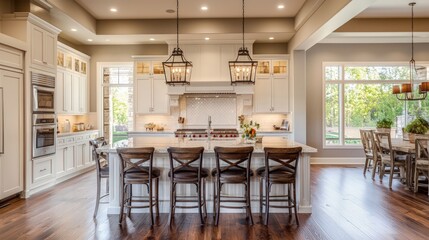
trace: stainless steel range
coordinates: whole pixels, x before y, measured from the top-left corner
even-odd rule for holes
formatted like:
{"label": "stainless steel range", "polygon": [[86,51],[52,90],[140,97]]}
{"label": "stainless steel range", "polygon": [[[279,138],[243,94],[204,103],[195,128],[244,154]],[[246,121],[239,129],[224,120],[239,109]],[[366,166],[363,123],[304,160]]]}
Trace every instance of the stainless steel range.
{"label": "stainless steel range", "polygon": [[204,138],[219,139],[228,138],[226,139],[239,137],[238,131],[235,129],[211,129],[210,131],[206,129],[177,129],[177,131],[175,131],[175,137],[186,138]]}

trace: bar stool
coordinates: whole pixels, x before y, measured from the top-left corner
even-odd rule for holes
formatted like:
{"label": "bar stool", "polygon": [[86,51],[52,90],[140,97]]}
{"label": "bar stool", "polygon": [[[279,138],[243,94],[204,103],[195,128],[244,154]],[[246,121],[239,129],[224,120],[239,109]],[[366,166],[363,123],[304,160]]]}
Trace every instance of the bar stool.
{"label": "bar stool", "polygon": [[[212,170],[212,176],[216,178],[214,186],[214,202],[215,224],[217,226],[219,222],[220,212],[220,207],[227,208],[245,208],[247,215],[250,219],[251,224],[253,225],[253,219],[251,210],[250,193],[250,179],[254,172],[250,169],[251,159],[254,147],[241,147],[237,148],[221,147],[216,147],[214,148],[216,159],[216,168]],[[221,196],[221,192],[223,184],[243,184],[245,187],[245,196]],[[244,206],[231,206],[221,205],[221,202],[244,203]],[[221,162],[227,164],[221,167]],[[244,167],[239,164],[246,165]],[[229,200],[225,198],[232,198]]]}
{"label": "bar stool", "polygon": [[[100,137],[89,141],[89,143],[92,148],[92,158],[94,162],[95,160],[96,165],[97,185],[97,189],[96,204],[93,216],[95,218],[97,214],[100,202],[101,199],[109,195],[109,168],[108,164],[107,157],[97,153],[97,148],[101,147],[102,146],[107,145],[107,143],[104,138],[105,137]],[[101,181],[102,179],[106,179],[106,194],[102,196],[100,196],[101,186]]]}
{"label": "bar stool", "polygon": [[[129,217],[132,208],[149,208],[151,219],[151,225],[154,225],[153,211],[153,207],[156,207],[156,215],[159,216],[159,196],[158,192],[159,184],[160,169],[153,167],[153,158],[154,148],[150,147],[144,148],[118,148],[117,152],[121,160],[120,166],[122,194],[120,206],[121,207],[119,219],[119,224],[121,224],[123,219],[124,208],[127,208],[127,212]],[[146,200],[142,196],[137,197],[132,195],[132,186],[135,184],[145,185],[148,189],[149,194]],[[133,206],[132,202],[148,202],[148,205]],[[153,183],[155,180],[155,196],[153,196]],[[149,165],[144,166],[145,163]]]}
{"label": "bar stool", "polygon": [[[171,182],[170,189],[170,209],[169,224],[171,225],[175,212],[175,208],[198,208],[198,209],[202,226],[204,223],[204,219],[202,211],[204,206],[204,215],[207,216],[205,191],[206,179],[209,174],[209,170],[205,168],[202,168],[204,147],[186,148],[170,147],[168,150],[170,161],[170,170],[168,174]],[[195,199],[189,199],[195,197],[191,196],[177,196],[176,188],[177,184],[195,184],[198,197]],[[176,204],[179,202],[198,202],[198,205],[194,206],[181,206]],[[194,163],[194,165],[190,164]]]}
{"label": "bar stool", "polygon": [[[257,174],[259,178],[260,190],[260,214],[262,217],[262,209],[265,205],[265,220],[264,224],[267,225],[269,217],[269,207],[278,208],[289,208],[289,216],[291,216],[291,208],[294,208],[295,217],[297,225],[299,226],[299,221],[297,213],[296,198],[296,175],[299,157],[302,150],[301,146],[294,148],[264,148],[265,156],[265,166],[257,169]],[[288,195],[280,195],[270,196],[270,191],[273,184],[286,184],[288,188]],[[286,206],[274,205],[270,205],[270,201],[275,202],[282,202],[286,201],[289,204]],[[263,180],[265,180],[265,196],[263,193]],[[291,185],[293,188],[293,199],[291,199]],[[270,161],[275,162],[275,165],[270,165]]]}

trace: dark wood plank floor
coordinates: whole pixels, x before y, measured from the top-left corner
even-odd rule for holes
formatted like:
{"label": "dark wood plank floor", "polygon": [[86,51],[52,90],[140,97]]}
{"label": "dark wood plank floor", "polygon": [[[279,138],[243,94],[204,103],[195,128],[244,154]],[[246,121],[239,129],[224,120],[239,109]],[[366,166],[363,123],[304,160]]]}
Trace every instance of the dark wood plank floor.
{"label": "dark wood plank floor", "polygon": [[393,191],[387,188],[387,177],[383,183],[363,176],[361,167],[345,166],[311,166],[313,211],[312,215],[300,214],[301,226],[289,225],[287,214],[273,214],[268,227],[262,226],[259,217],[255,214],[256,225],[249,227],[242,214],[222,214],[219,227],[214,227],[211,217],[205,227],[200,227],[198,214],[177,214],[174,226],[170,228],[167,223],[167,214],[162,214],[153,228],[148,225],[149,221],[147,214],[133,214],[121,228],[118,224],[118,216],[106,216],[106,207],[102,205],[96,220],[92,218],[95,194],[95,176],[93,172],[75,178],[36,195],[27,200],[16,199],[7,207],[0,209],[0,240],[15,239],[173,239],[336,239],[429,239],[429,198],[426,190],[415,194],[408,191],[398,181],[394,181]]}

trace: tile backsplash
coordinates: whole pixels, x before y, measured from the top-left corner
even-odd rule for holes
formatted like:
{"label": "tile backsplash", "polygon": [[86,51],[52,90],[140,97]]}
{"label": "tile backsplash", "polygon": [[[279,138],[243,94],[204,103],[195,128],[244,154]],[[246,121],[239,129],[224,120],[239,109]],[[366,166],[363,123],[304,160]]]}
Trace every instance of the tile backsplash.
{"label": "tile backsplash", "polygon": [[[174,131],[178,128],[203,128],[207,127],[208,121],[208,116],[211,116],[212,124],[212,128],[239,128],[238,116],[244,114],[246,121],[257,121],[260,125],[260,130],[273,130],[273,125],[280,126],[283,119],[290,120],[289,114],[252,114],[252,107],[244,104],[245,95],[226,95],[203,94],[199,95],[185,95],[180,97],[178,107],[170,107],[170,115],[136,115],[134,131],[145,131],[144,123],[154,123],[163,126],[166,131]],[[183,125],[178,123],[178,117],[184,117],[185,121]]]}

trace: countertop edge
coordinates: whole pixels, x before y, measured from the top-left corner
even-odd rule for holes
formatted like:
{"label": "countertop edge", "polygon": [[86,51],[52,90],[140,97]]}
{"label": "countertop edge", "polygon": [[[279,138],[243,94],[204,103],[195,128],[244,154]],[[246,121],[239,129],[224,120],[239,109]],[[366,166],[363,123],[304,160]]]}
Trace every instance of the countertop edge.
{"label": "countertop edge", "polygon": [[57,134],[57,137],[63,137],[72,136],[86,134],[97,132],[99,132],[99,130],[94,129],[88,130],[76,132],[61,133]]}

